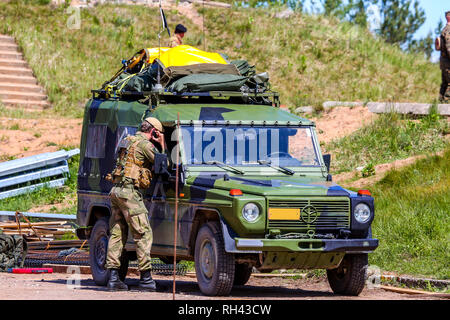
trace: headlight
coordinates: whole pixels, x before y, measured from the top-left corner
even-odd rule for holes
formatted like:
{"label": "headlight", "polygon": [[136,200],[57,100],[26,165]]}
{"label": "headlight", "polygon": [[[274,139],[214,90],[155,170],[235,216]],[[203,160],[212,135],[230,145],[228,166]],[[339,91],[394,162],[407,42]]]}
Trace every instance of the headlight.
{"label": "headlight", "polygon": [[257,205],[253,203],[248,203],[243,207],[242,211],[242,215],[245,220],[252,223],[256,221],[259,216],[260,211]]}
{"label": "headlight", "polygon": [[369,206],[363,203],[357,204],[354,210],[354,216],[356,220],[360,223],[364,223],[368,222],[371,216],[371,212]]}

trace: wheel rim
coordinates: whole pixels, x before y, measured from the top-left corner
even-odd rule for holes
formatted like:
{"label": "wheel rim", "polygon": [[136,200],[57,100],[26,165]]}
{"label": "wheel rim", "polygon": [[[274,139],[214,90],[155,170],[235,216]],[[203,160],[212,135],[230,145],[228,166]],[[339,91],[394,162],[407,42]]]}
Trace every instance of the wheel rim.
{"label": "wheel rim", "polygon": [[206,240],[202,243],[201,247],[200,256],[200,269],[204,277],[209,280],[213,277],[214,272],[215,268],[215,256],[213,247],[211,242],[207,240]]}
{"label": "wheel rim", "polygon": [[108,241],[107,237],[103,236],[97,240],[95,251],[95,257],[97,265],[101,267],[102,268],[104,268],[106,261],[106,257],[107,251]]}

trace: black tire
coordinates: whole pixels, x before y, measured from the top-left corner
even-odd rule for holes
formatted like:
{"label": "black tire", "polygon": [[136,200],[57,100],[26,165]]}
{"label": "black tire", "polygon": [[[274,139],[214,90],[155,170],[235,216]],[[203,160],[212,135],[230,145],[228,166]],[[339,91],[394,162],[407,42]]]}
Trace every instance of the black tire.
{"label": "black tire", "polygon": [[252,267],[247,264],[243,263],[245,264],[236,264],[235,266],[235,270],[234,285],[245,285],[248,281],[249,280],[252,273]]}
{"label": "black tire", "polygon": [[[110,276],[110,272],[105,267],[109,236],[109,225],[107,217],[103,217],[96,222],[92,230],[89,242],[89,257],[92,276],[95,283],[100,286],[106,286]],[[125,251],[120,259],[121,265],[119,271],[119,276],[122,281],[124,281],[128,270],[129,260]]]}
{"label": "black tire", "polygon": [[224,247],[224,243],[219,223],[209,222],[201,227],[197,235],[195,247],[195,267],[198,284],[202,293],[209,296],[229,295],[233,286],[235,273],[235,260],[234,255],[226,252]]}
{"label": "black tire", "polygon": [[330,286],[334,293],[337,294],[357,296],[361,293],[364,288],[367,276],[368,258],[368,254],[346,254],[338,268],[330,270],[327,270],[327,275]]}

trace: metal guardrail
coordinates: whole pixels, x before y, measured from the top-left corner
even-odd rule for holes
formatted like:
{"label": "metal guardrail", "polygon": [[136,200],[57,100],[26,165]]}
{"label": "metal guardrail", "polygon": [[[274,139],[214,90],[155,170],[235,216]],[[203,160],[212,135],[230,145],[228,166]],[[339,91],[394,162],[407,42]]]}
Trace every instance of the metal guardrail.
{"label": "metal guardrail", "polygon": [[58,187],[63,185],[69,175],[68,159],[73,156],[79,154],[80,149],[74,149],[69,151],[62,150],[51,153],[45,153],[24,158],[0,163],[0,199],[7,198],[31,192],[37,189],[45,186],[52,187]]}
{"label": "metal guardrail", "polygon": [[[57,214],[51,213],[43,213],[25,212],[21,212],[25,217],[30,218],[38,218],[44,220],[62,220],[75,221],[76,219],[76,215]],[[6,221],[8,220],[15,221],[15,211],[0,211],[0,221]]]}

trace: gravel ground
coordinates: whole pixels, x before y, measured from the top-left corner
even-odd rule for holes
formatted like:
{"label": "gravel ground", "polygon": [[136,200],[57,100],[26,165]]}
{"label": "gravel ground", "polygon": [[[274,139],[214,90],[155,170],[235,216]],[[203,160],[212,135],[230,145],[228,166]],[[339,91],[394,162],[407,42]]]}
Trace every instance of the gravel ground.
{"label": "gravel ground", "polygon": [[[154,278],[157,282],[159,287],[158,292],[150,293],[137,291],[138,276],[129,277],[125,280],[131,289],[127,292],[109,292],[103,287],[96,286],[92,279],[91,275],[79,275],[80,285],[71,289],[68,284],[73,284],[74,275],[57,273],[51,274],[16,274],[0,273],[0,300],[22,299],[33,300],[111,300],[115,299],[122,300],[172,300],[172,277],[155,275]],[[234,288],[229,297],[206,297],[200,292],[195,278],[184,276],[177,277],[176,288],[176,299],[183,300],[227,299],[236,300],[273,300],[277,299],[288,300],[314,300],[318,299],[333,300],[386,300],[437,299],[436,297],[401,294],[390,292],[380,289],[365,289],[359,297],[353,297],[337,296],[332,293],[325,279],[298,279],[264,278],[251,277],[247,285]]]}

